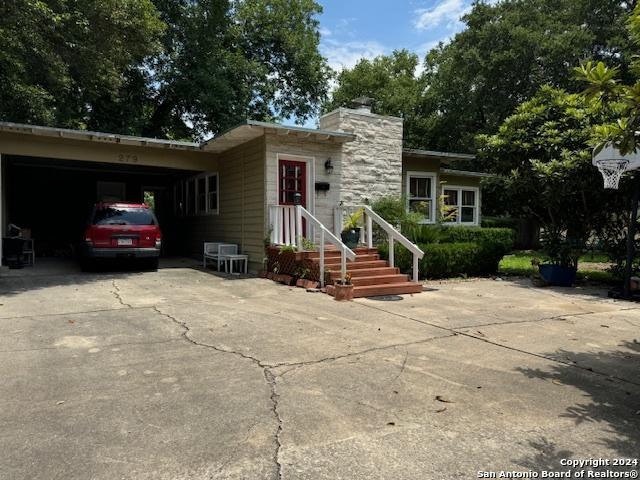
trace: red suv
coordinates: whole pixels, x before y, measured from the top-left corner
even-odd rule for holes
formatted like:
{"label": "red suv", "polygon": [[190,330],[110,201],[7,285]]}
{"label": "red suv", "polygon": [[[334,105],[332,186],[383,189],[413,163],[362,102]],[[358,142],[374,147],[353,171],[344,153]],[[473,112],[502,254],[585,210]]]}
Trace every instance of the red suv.
{"label": "red suv", "polygon": [[148,259],[151,263],[152,268],[157,269],[161,249],[162,239],[161,233],[157,219],[152,210],[146,204],[127,203],[120,202],[116,203],[100,203],[95,205],[85,231],[83,247],[83,262],[85,267],[96,259],[116,259],[120,258],[143,259]]}

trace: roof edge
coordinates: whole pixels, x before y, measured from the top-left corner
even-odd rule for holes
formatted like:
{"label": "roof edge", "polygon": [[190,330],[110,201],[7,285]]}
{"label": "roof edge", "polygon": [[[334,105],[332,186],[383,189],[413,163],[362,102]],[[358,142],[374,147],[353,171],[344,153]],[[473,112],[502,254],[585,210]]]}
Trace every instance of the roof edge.
{"label": "roof edge", "polygon": [[468,171],[464,170],[459,170],[447,168],[441,168],[440,173],[452,175],[485,178],[495,177],[498,175],[489,173],[481,172]]}
{"label": "roof edge", "polygon": [[62,138],[109,143],[117,143],[126,145],[147,146],[158,148],[175,148],[195,151],[200,149],[200,144],[192,142],[178,141],[144,137],[117,134],[84,130],[79,130],[11,122],[0,122],[0,132],[37,135],[48,137]]}
{"label": "roof edge", "polygon": [[403,148],[403,154],[407,154],[417,156],[433,157],[437,157],[451,159],[462,159],[475,160],[477,155],[472,154],[451,152],[447,152],[430,150]]}

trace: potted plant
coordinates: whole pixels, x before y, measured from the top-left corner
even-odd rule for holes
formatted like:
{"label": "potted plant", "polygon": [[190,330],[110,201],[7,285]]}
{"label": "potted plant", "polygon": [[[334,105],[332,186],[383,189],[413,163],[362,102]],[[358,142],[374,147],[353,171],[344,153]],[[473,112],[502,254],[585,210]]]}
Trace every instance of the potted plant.
{"label": "potted plant", "polygon": [[549,285],[571,287],[575,282],[577,271],[578,262],[583,250],[580,241],[573,239],[563,238],[561,233],[547,233],[543,238],[543,246],[547,259],[544,263],[537,262],[540,275],[545,282]]}
{"label": "potted plant", "polygon": [[359,242],[361,229],[360,224],[361,219],[364,213],[364,209],[360,208],[349,215],[348,216],[343,226],[343,230],[341,233],[341,239],[344,244],[351,249],[356,248]]}
{"label": "potted plant", "polygon": [[335,291],[334,297],[336,301],[349,301],[353,299],[354,287],[351,281],[351,274],[347,273],[344,280],[337,280],[334,285]]}

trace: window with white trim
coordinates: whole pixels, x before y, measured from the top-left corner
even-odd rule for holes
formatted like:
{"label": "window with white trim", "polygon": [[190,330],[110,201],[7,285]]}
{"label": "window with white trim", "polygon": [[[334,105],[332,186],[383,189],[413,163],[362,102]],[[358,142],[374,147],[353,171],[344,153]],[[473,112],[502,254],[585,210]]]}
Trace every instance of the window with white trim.
{"label": "window with white trim", "polygon": [[218,214],[219,210],[219,178],[217,173],[213,172],[208,172],[196,176],[190,177],[177,183],[174,189],[174,209],[177,215],[184,215],[188,216],[197,215]]}
{"label": "window with white trim", "polygon": [[472,187],[465,187],[447,186],[443,188],[445,212],[444,212],[445,221],[449,223],[454,223],[464,225],[477,225],[479,213],[479,189]]}
{"label": "window with white trim", "polygon": [[407,172],[407,185],[406,189],[407,195],[407,207],[409,211],[420,213],[424,216],[423,223],[431,223],[435,222],[435,175],[429,173],[411,172]]}

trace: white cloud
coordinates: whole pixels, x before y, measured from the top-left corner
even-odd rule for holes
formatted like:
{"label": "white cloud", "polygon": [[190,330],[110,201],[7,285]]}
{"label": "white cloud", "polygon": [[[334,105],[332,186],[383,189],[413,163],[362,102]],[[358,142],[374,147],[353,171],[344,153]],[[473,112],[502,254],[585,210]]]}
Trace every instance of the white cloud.
{"label": "white cloud", "polygon": [[431,9],[419,9],[415,11],[418,16],[414,26],[419,30],[424,30],[438,26],[444,23],[451,27],[458,23],[461,16],[468,12],[470,8],[470,4],[463,0],[443,0]]}
{"label": "white cloud", "polygon": [[352,68],[360,59],[364,58],[371,59],[389,52],[382,44],[375,41],[354,41],[342,42],[332,39],[324,39],[321,46],[321,50],[323,54],[327,59],[330,66],[336,71],[340,71],[346,68]]}

